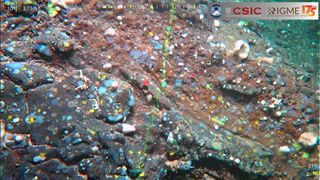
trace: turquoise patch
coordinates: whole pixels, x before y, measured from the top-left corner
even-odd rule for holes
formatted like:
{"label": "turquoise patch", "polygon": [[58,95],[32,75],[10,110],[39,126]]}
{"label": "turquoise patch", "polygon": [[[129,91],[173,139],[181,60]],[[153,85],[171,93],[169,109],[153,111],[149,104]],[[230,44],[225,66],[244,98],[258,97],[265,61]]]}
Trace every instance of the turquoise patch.
{"label": "turquoise patch", "polygon": [[112,85],[111,84],[115,81],[111,79],[109,79],[104,81],[103,80],[104,85],[108,87]]}
{"label": "turquoise patch", "polygon": [[66,118],[67,122],[68,121],[72,120],[72,116],[71,115],[67,115]]}
{"label": "turquoise patch", "polygon": [[104,87],[99,87],[98,90],[98,94],[101,95],[106,93],[107,89]]}
{"label": "turquoise patch", "polygon": [[15,62],[11,63],[9,63],[4,66],[6,67],[14,70],[15,69],[19,69],[24,67],[24,64]]}
{"label": "turquoise patch", "polygon": [[134,106],[135,102],[134,96],[132,95],[130,95],[128,105],[130,106]]}

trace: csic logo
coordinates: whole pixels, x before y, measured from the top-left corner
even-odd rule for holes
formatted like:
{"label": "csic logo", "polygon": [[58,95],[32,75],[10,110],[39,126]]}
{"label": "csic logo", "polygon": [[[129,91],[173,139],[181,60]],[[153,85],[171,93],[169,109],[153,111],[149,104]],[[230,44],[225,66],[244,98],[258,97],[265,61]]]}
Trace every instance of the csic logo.
{"label": "csic logo", "polygon": [[212,6],[210,10],[211,17],[212,15],[214,18],[218,18],[222,16],[222,9],[220,5],[216,4]]}
{"label": "csic logo", "polygon": [[233,8],[232,13],[236,15],[261,15],[261,7],[243,6],[245,7],[237,7]]}

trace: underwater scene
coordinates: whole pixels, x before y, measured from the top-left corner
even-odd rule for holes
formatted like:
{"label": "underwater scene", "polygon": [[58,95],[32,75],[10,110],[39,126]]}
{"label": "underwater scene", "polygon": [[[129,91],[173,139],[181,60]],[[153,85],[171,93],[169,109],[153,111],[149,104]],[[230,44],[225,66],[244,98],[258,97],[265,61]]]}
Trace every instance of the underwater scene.
{"label": "underwater scene", "polygon": [[[0,180],[105,180],[120,179],[185,180],[202,179],[206,180],[295,179],[320,179],[319,114],[320,88],[319,79],[320,25],[319,20],[292,20],[234,19],[226,20],[210,17],[221,15],[211,11],[211,4],[223,2],[258,2],[252,1],[166,0],[1,0],[0,103]],[[319,8],[307,7],[307,13],[319,12]]]}

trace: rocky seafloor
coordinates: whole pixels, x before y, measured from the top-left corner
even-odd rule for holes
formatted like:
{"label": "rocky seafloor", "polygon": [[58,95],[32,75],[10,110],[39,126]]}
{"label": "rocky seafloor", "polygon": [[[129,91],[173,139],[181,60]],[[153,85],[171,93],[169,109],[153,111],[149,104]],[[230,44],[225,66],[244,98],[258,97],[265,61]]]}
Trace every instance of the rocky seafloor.
{"label": "rocky seafloor", "polygon": [[[260,33],[265,30],[260,24],[244,21],[213,21],[206,16],[207,2],[201,0],[192,5],[187,1],[135,1],[81,0],[25,1],[1,1],[1,21],[0,112],[1,128],[0,179],[209,179],[319,179],[319,104],[318,67],[304,62],[319,56],[309,53],[300,57],[302,65],[290,62],[290,44],[282,31],[276,40],[267,39]],[[303,39],[311,48],[300,49],[305,53],[319,48],[317,43]],[[298,38],[288,26],[288,34]]]}

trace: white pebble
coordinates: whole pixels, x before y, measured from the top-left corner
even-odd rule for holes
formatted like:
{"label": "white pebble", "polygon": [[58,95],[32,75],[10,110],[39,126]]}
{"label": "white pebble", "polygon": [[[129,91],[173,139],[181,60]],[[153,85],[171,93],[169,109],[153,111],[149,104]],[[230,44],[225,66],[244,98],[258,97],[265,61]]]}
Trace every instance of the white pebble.
{"label": "white pebble", "polygon": [[136,128],[132,125],[124,123],[122,123],[122,131],[124,134],[131,133],[135,132],[136,130]]}
{"label": "white pebble", "polygon": [[209,42],[213,41],[214,37],[215,36],[211,35],[207,38],[207,43],[211,43]]}
{"label": "white pebble", "polygon": [[216,27],[220,27],[220,21],[218,20],[214,20],[214,26]]}
{"label": "white pebble", "polygon": [[111,63],[107,63],[103,65],[103,69],[108,70],[110,70],[112,68],[112,64]]}
{"label": "white pebble", "polygon": [[282,112],[281,111],[277,111],[275,114],[275,116],[280,117],[282,116]]}
{"label": "white pebble", "polygon": [[233,50],[235,53],[236,51],[240,60],[245,59],[248,57],[250,51],[250,47],[248,43],[242,40],[237,40],[239,41],[236,41],[234,46],[236,47]]}
{"label": "white pebble", "polygon": [[117,4],[117,9],[123,9],[125,7],[121,4],[119,4],[118,6]]}
{"label": "white pebble", "polygon": [[182,36],[184,38],[186,38],[188,35],[188,33],[183,33]]}
{"label": "white pebble", "polygon": [[260,84],[262,80],[261,79],[257,79],[256,82],[258,84]]}
{"label": "white pebble", "polygon": [[273,52],[273,48],[269,47],[271,48],[269,48],[266,50],[266,54],[270,54],[271,52],[272,50]]}
{"label": "white pebble", "polygon": [[116,81],[114,81],[111,83],[111,87],[114,89],[117,89],[119,85],[120,84]]}
{"label": "white pebble", "polygon": [[233,161],[238,164],[240,163],[240,159],[238,158],[237,158]]}
{"label": "white pebble", "polygon": [[151,94],[148,94],[146,97],[147,102],[150,103],[151,102],[153,97],[152,96]]}
{"label": "white pebble", "polygon": [[171,132],[169,132],[169,134],[167,138],[167,142],[169,143],[173,143],[174,142],[173,133]]}
{"label": "white pebble", "polygon": [[19,119],[21,118],[17,117],[13,119],[12,120],[13,123],[17,123],[21,120]]}
{"label": "white pebble", "polygon": [[115,29],[110,27],[110,28],[107,29],[104,33],[105,35],[110,36],[115,36],[116,34],[116,30]]}
{"label": "white pebble", "polygon": [[154,40],[158,41],[159,40],[160,40],[159,36],[156,35],[154,38]]}
{"label": "white pebble", "polygon": [[285,154],[291,153],[290,152],[290,148],[287,146],[283,146],[279,147],[279,152]]}
{"label": "white pebble", "polygon": [[184,63],[180,62],[179,64],[178,62],[178,66],[182,67],[183,65],[184,67]]}
{"label": "white pebble", "polygon": [[94,147],[91,147],[92,152],[96,152],[100,149],[96,146],[92,146]]}
{"label": "white pebble", "polygon": [[122,21],[123,17],[122,19],[122,16],[118,15],[120,16],[118,16],[115,18],[119,21]]}
{"label": "white pebble", "polygon": [[316,145],[318,141],[318,137],[317,134],[316,134],[312,132],[305,132],[299,137],[299,141],[303,146],[308,147],[312,147]]}

